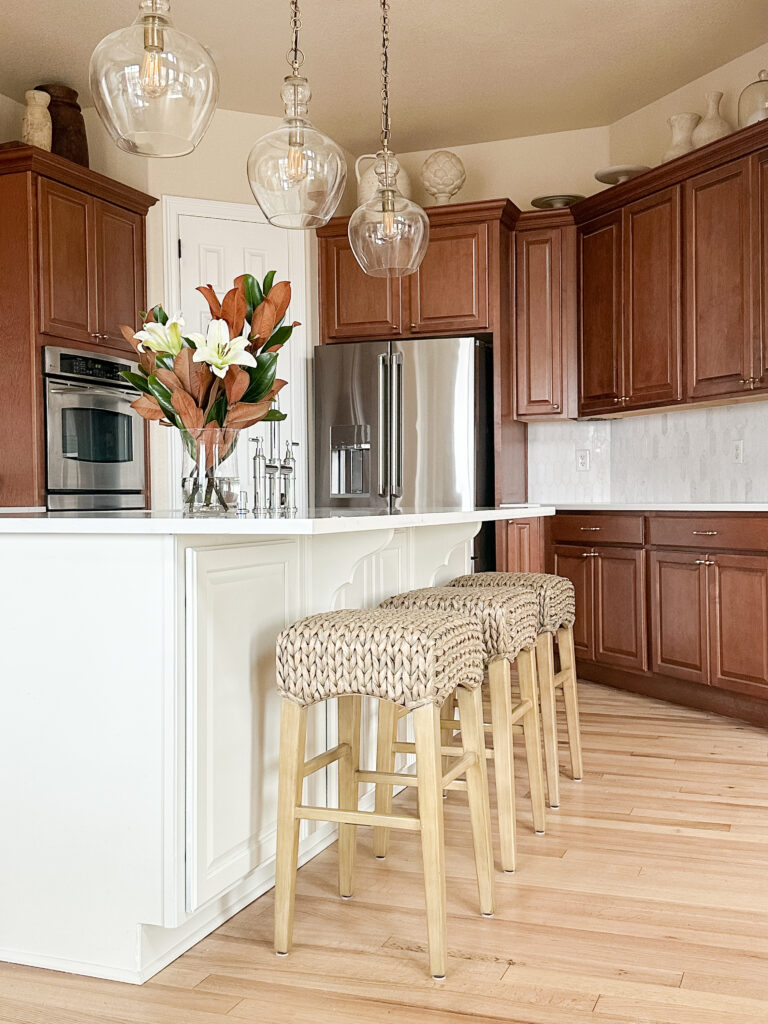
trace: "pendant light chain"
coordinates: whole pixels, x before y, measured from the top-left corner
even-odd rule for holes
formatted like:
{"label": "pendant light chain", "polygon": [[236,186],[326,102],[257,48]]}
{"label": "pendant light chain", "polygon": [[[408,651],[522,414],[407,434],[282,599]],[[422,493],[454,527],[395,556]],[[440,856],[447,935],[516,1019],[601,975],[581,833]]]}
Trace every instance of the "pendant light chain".
{"label": "pendant light chain", "polygon": [[381,132],[381,142],[383,150],[388,153],[390,136],[389,93],[389,66],[388,57],[389,35],[389,0],[381,0],[382,26],[382,51],[381,74],[382,87],[381,89],[382,109]]}
{"label": "pendant light chain", "polygon": [[286,55],[286,60],[292,68],[292,74],[298,75],[300,67],[303,65],[305,57],[303,52],[299,47],[299,33],[302,26],[301,15],[297,0],[290,0],[291,18],[291,26],[293,37],[292,45]]}

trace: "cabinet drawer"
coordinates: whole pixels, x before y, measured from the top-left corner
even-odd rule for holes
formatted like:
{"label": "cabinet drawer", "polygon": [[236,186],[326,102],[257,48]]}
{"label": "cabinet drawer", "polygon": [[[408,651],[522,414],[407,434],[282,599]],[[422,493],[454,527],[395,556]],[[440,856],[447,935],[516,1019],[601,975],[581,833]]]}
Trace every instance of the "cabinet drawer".
{"label": "cabinet drawer", "polygon": [[584,544],[596,544],[603,543],[633,545],[643,545],[643,515],[597,515],[593,514],[577,515],[555,515],[552,525],[552,539],[555,543],[568,542],[576,542]]}
{"label": "cabinet drawer", "polygon": [[709,550],[768,550],[768,517],[731,518],[707,515],[698,517],[657,516],[649,519],[649,542],[652,546],[701,548]]}

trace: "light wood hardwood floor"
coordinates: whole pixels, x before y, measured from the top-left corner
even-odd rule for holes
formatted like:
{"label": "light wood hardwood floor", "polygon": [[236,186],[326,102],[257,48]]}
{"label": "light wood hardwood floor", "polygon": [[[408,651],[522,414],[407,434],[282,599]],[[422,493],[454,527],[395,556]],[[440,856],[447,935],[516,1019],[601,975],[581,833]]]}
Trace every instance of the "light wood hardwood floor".
{"label": "light wood hardwood floor", "polygon": [[446,806],[450,957],[448,980],[436,983],[427,976],[419,836],[395,832],[387,861],[372,859],[370,831],[360,830],[356,898],[345,902],[336,897],[336,852],[333,846],[299,872],[294,953],[279,959],[271,953],[272,894],[255,902],[144,986],[137,987],[0,964],[0,1021],[4,1024],[262,1024],[416,1024],[476,1024],[493,1021],[538,1024],[762,1024],[768,1023],[768,733],[746,725],[591,684],[581,685],[585,778],[579,785],[565,776],[566,752],[561,747],[561,810],[549,813],[546,837],[533,835],[522,787],[519,793],[519,869],[514,876],[497,875],[497,914],[491,921],[478,916],[467,813],[464,795],[452,792]]}

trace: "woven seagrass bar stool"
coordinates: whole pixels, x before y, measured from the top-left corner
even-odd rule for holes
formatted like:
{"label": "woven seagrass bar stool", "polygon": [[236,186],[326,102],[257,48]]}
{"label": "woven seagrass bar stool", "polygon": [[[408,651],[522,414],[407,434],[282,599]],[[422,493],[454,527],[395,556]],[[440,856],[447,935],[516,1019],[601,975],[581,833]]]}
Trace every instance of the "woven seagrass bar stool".
{"label": "woven seagrass bar stool", "polygon": [[[494,748],[485,755],[493,758],[494,764],[502,869],[514,872],[516,863],[516,828],[513,735],[519,722],[524,736],[534,829],[538,834],[545,831],[545,807],[535,655],[538,615],[536,599],[530,592],[485,588],[432,587],[401,594],[384,601],[380,607],[459,613],[479,624],[483,632],[490,698],[490,722],[483,730],[491,732]],[[378,767],[389,767],[394,752],[407,752],[410,745],[396,741],[396,722],[387,730],[379,729]],[[459,722],[453,722],[453,710],[441,720],[444,740],[450,740],[456,730],[464,728],[463,716],[459,707]],[[377,809],[385,814],[391,806],[391,786],[377,786]],[[385,831],[379,829],[374,837],[374,852],[380,857],[386,855],[388,837]],[[519,699],[512,695],[511,662],[516,662],[519,676]],[[388,742],[387,731],[394,741]]]}
{"label": "woven seagrass bar stool", "polygon": [[[485,588],[489,586],[517,590],[528,590],[535,594],[538,605],[537,665],[549,805],[555,809],[560,805],[557,713],[557,691],[562,690],[573,780],[580,781],[583,774],[573,628],[575,620],[575,593],[573,583],[568,579],[551,574],[514,572],[487,572],[458,577],[449,585],[459,588]],[[560,665],[559,671],[555,672],[554,643],[556,639]]]}
{"label": "woven seagrass bar stool", "polygon": [[[481,698],[484,656],[483,636],[477,621],[455,614],[417,610],[340,610],[304,619],[285,629],[277,639],[277,681],[282,697],[275,900],[275,952],[285,954],[291,950],[300,819],[339,822],[339,892],[343,898],[353,895],[356,826],[369,825],[412,830],[421,834],[425,886],[430,974],[437,979],[446,974],[446,886],[442,790],[464,776],[468,795],[481,914],[493,914],[493,861]],[[361,697],[378,698],[380,709],[412,710],[415,736],[416,774],[359,770]],[[416,786],[418,794],[418,814],[362,812],[358,809],[358,784],[372,782]],[[338,746],[305,761],[307,707],[335,696],[338,706]],[[303,778],[337,761],[338,765],[338,810],[302,804]],[[456,694],[462,719],[462,746],[447,773],[442,772],[440,710],[447,697]]]}

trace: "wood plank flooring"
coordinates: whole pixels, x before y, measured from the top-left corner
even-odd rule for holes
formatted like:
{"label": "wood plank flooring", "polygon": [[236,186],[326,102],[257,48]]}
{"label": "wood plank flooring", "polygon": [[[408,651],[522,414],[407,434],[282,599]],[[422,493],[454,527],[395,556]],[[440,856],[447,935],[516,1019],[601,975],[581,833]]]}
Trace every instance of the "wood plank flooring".
{"label": "wood plank flooring", "polygon": [[[422,883],[417,834],[395,833],[387,861],[373,859],[369,830],[360,830],[356,898],[345,902],[336,897],[336,850],[329,849],[299,872],[294,953],[277,959],[271,951],[273,897],[264,895],[141,988],[0,964],[0,1021],[4,1024],[305,1024],[482,1024],[766,1024],[768,1020],[768,733],[754,727],[591,684],[581,684],[585,779],[576,784],[566,776],[567,755],[562,749],[561,811],[549,812],[547,836],[533,835],[524,786],[519,785],[519,868],[514,876],[497,875],[497,914],[491,921],[478,916],[466,806],[462,793],[451,793],[445,807],[449,911],[449,976],[439,983],[427,977]],[[412,792],[398,799],[404,808],[414,800]]]}

